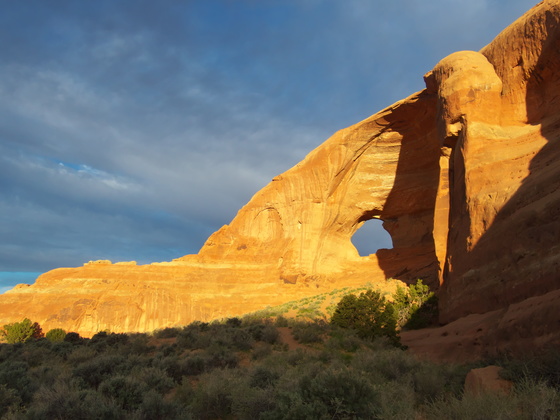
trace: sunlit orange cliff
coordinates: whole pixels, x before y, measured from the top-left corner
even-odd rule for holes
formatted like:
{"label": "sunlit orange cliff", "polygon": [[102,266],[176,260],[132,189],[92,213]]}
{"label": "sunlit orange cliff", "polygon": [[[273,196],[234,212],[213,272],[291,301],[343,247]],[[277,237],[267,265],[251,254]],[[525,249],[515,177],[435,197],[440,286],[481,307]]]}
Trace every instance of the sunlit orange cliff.
{"label": "sunlit orange cliff", "polygon": [[[425,77],[426,88],[356,124],[338,132],[291,169],[273,179],[242,208],[230,223],[211,235],[198,254],[149,265],[96,261],[77,268],[60,268],[41,275],[34,285],[20,285],[0,297],[0,324],[31,318],[46,330],[57,327],[89,336],[105,328],[115,332],[142,331],[241,314],[276,304],[346,286],[382,282],[390,277],[409,282],[421,278],[439,293],[441,327],[403,334],[403,340],[417,351],[448,359],[458,354],[474,356],[517,348],[521,350],[558,341],[560,320],[560,164],[560,0],[545,0],[516,21],[480,52],[461,51],[444,58]],[[361,258],[350,239],[366,220],[381,218],[394,246]]]}

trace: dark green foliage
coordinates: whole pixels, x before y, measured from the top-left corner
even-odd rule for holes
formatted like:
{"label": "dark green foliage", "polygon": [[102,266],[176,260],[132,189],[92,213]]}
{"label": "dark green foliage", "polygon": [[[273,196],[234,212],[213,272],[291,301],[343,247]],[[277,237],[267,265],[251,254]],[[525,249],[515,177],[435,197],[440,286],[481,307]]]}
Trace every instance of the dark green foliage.
{"label": "dark green foliage", "polygon": [[144,384],[149,389],[163,395],[165,394],[175,387],[175,384],[171,377],[167,375],[165,371],[154,367],[145,367],[134,369],[130,375],[139,382]]}
{"label": "dark green foliage", "polygon": [[[196,323],[178,330],[176,340],[167,338],[156,339],[153,335],[101,333],[90,339],[57,342],[41,339],[14,344],[0,344],[0,417],[10,419],[261,419],[337,419],[370,418],[387,419],[556,418],[560,408],[560,392],[557,387],[560,357],[552,353],[540,359],[518,362],[507,360],[501,363],[517,383],[511,395],[495,398],[491,396],[474,397],[461,393],[468,366],[437,365],[416,359],[401,349],[395,348],[390,336],[361,339],[358,329],[343,328],[321,321],[309,322],[290,320],[291,331],[300,339],[299,349],[291,350],[278,340],[278,331],[272,323],[244,319],[241,323],[234,321],[208,324]],[[383,305],[383,299],[377,296],[375,301]],[[193,348],[193,342],[205,345]]]}
{"label": "dark green foliage", "polygon": [[321,343],[323,340],[323,335],[325,334],[327,325],[325,321],[319,320],[318,321],[302,322],[297,322],[293,323],[292,329],[292,333],[295,339],[304,344],[317,343]]}
{"label": "dark green foliage", "polygon": [[368,290],[357,296],[352,294],[344,296],[339,303],[331,319],[331,324],[343,328],[348,328],[356,330],[358,335],[362,338],[372,339],[378,337],[386,337],[396,344],[400,343],[396,329],[397,325],[397,314],[394,306],[390,303],[378,292],[372,290]]}
{"label": "dark green foliage", "polygon": [[433,325],[437,322],[438,310],[438,300],[434,293],[430,291],[428,286],[423,284],[422,280],[418,279],[417,283],[405,288],[398,286],[395,295],[393,296],[395,308],[398,314],[398,326],[407,329],[418,329]]}
{"label": "dark green foliage", "polygon": [[0,338],[11,344],[16,343],[22,343],[32,339],[38,339],[43,337],[42,329],[37,322],[33,322],[27,318],[22,321],[4,325],[2,330],[0,330]]}
{"label": "dark green foliage", "polygon": [[180,329],[178,328],[168,327],[163,329],[154,331],[154,337],[159,338],[157,339],[174,338],[179,334]]}
{"label": "dark green foliage", "polygon": [[231,327],[239,327],[242,325],[242,321],[238,318],[236,317],[232,317],[234,318],[228,318],[225,323],[226,326]]}
{"label": "dark green foliage", "polygon": [[97,389],[101,382],[109,377],[118,373],[129,373],[130,367],[127,363],[125,358],[121,356],[111,355],[102,355],[100,356],[85,362],[81,363],[75,367],[73,373],[74,377],[81,379],[84,383],[93,388]]}
{"label": "dark green foliage", "polygon": [[134,414],[134,418],[140,420],[146,420],[163,419],[167,420],[180,419],[190,419],[191,417],[186,413],[184,408],[182,408],[176,404],[167,401],[159,394],[152,391],[148,391],[143,396],[143,400]]}
{"label": "dark green foliage", "polygon": [[54,328],[56,329],[52,329],[47,332],[46,337],[49,341],[54,342],[63,342],[66,336],[66,331],[60,328]]}
{"label": "dark green foliage", "polygon": [[95,420],[100,419],[115,420],[123,418],[122,410],[111,401],[105,398],[100,394],[92,390],[84,390],[63,382],[59,382],[53,387],[42,387],[36,394],[34,398],[34,404],[30,406],[26,416],[27,419],[35,420],[54,419],[74,419]]}
{"label": "dark green foliage", "polygon": [[249,386],[263,389],[271,387],[276,383],[280,376],[277,372],[265,367],[258,366],[250,373],[249,378]]}
{"label": "dark green foliage", "polygon": [[113,400],[117,406],[124,410],[129,411],[137,409],[142,402],[144,393],[147,389],[146,385],[139,381],[129,377],[118,375],[104,380],[99,386],[99,392],[108,399]]}
{"label": "dark green foliage", "polygon": [[0,418],[4,418],[4,415],[11,411],[17,411],[22,403],[22,400],[15,389],[10,388],[3,384],[0,384]]}
{"label": "dark green foliage", "polygon": [[512,381],[519,382],[526,379],[530,380],[536,383],[544,383],[548,386],[553,387],[560,390],[560,354],[556,347],[550,347],[540,352],[521,359],[504,358],[500,363],[503,367],[502,376],[507,379]]}
{"label": "dark green foliage", "polygon": [[201,377],[201,381],[205,385],[196,387],[194,391],[190,405],[193,417],[197,419],[216,419],[227,418],[232,415],[233,396],[234,392],[240,381],[240,378],[226,370],[217,370],[210,374],[206,374]]}
{"label": "dark green foliage", "polygon": [[189,376],[193,376],[198,375],[204,372],[206,364],[206,359],[199,355],[194,355],[184,359],[181,364],[183,374]]}
{"label": "dark green foliage", "polygon": [[78,333],[74,332],[68,332],[65,337],[63,341],[75,344],[79,344],[83,342],[83,340]]}
{"label": "dark green foliage", "polygon": [[0,386],[4,385],[7,388],[15,391],[15,395],[25,403],[29,402],[31,400],[32,396],[36,389],[36,385],[32,381],[29,375],[29,366],[26,362],[20,361],[14,361],[8,360],[0,363]]}

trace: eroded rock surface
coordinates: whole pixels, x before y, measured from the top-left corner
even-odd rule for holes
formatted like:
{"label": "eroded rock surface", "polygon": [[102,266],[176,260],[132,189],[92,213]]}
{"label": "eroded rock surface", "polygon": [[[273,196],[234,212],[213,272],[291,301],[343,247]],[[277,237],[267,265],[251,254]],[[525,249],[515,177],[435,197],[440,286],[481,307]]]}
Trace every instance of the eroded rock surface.
{"label": "eroded rock surface", "polygon": [[[139,266],[134,263],[92,263],[81,267],[54,270],[41,276],[33,286],[16,288],[0,297],[0,324],[29,317],[47,328],[60,327],[89,335],[104,329],[115,331],[140,331],[239,314],[345,286],[374,282],[383,287],[385,278],[392,277],[409,282],[421,278],[440,294],[441,321],[460,331],[475,322],[479,341],[486,346],[500,347],[492,339],[524,327],[535,311],[525,310],[510,318],[511,311],[533,299],[544,299],[560,289],[559,273],[560,259],[560,209],[559,174],[560,88],[557,70],[560,64],[560,0],[546,0],[511,25],[481,52],[463,51],[445,57],[425,78],[427,88],[336,134],[311,153],[298,165],[277,177],[242,208],[232,222],[212,235],[197,255],[189,255],[167,263]],[[360,258],[350,238],[367,219],[380,218],[392,238],[393,248]],[[540,337],[553,337],[557,327],[543,318],[543,326],[527,329],[526,339],[536,343]],[[428,342],[416,337],[409,341],[419,348]],[[424,339],[434,341],[434,335],[426,334]],[[547,305],[556,305],[554,298]]]}

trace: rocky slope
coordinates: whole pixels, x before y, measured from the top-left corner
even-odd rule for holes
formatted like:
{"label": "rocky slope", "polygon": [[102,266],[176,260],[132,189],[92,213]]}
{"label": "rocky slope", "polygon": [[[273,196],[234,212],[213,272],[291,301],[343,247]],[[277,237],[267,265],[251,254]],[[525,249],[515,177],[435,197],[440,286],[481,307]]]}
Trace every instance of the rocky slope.
{"label": "rocky slope", "polygon": [[[441,322],[456,325],[473,314],[480,316],[489,337],[502,337],[519,328],[534,345],[556,340],[557,315],[545,316],[537,309],[519,311],[512,317],[512,308],[543,298],[547,308],[558,307],[560,248],[560,194],[558,184],[560,168],[554,164],[560,152],[560,84],[557,71],[560,60],[560,0],[544,0],[515,22],[480,52],[464,51],[449,55],[424,77],[427,88],[336,134],[296,165],[256,194],[231,222],[212,235],[197,255],[184,256],[172,262],[149,265],[99,263],[47,272],[33,286],[20,286],[0,297],[0,324],[28,316],[47,328],[60,327],[87,335],[106,328],[116,331],[138,331],[237,314],[347,285],[380,282],[389,276],[410,282],[420,277],[440,293]],[[379,251],[374,255],[360,257],[351,242],[352,235],[367,219],[380,218],[393,239],[393,249]],[[536,313],[542,322],[538,328],[527,328]],[[484,348],[499,348],[487,340]],[[421,348],[422,338],[410,339]]]}

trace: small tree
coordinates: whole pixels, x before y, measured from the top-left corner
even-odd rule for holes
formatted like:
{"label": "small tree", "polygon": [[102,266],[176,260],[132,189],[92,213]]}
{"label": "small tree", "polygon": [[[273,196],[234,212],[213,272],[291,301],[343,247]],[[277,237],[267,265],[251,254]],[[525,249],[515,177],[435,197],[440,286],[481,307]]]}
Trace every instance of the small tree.
{"label": "small tree", "polygon": [[338,304],[331,319],[331,324],[344,328],[350,328],[356,330],[358,334],[361,338],[373,338],[383,336],[388,338],[395,344],[399,344],[399,338],[396,330],[397,324],[396,311],[392,304],[385,299],[380,293],[372,290],[361,293],[358,297],[352,294],[344,296]]}
{"label": "small tree", "polygon": [[413,284],[406,288],[398,287],[394,296],[394,305],[397,312],[398,326],[407,329],[417,329],[426,327],[434,323],[437,319],[438,305],[437,298],[434,293],[430,291],[429,286],[423,284],[422,280],[418,279],[416,284]]}
{"label": "small tree", "polygon": [[37,322],[33,323],[32,321],[27,318],[26,317],[23,321],[4,325],[3,328],[0,332],[0,334],[4,340],[11,344],[21,342],[25,342],[33,338],[37,339],[43,337],[42,330],[40,326]]}
{"label": "small tree", "polygon": [[66,336],[66,331],[60,328],[54,328],[56,329],[52,329],[47,332],[46,337],[49,341],[54,342],[63,342]]}

